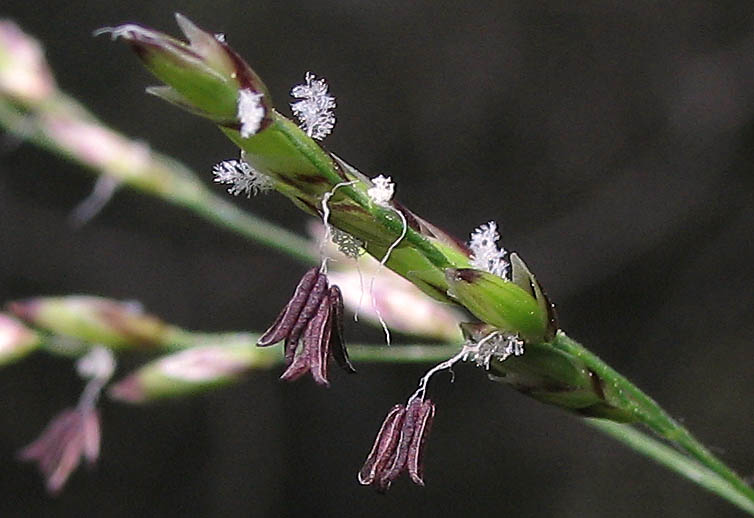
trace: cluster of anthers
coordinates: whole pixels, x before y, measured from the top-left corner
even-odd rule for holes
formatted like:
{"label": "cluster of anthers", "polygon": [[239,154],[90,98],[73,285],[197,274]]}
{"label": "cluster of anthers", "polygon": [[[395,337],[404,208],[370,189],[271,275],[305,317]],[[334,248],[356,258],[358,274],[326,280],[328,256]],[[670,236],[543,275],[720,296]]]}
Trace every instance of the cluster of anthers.
{"label": "cluster of anthers", "polygon": [[358,479],[361,484],[374,486],[379,492],[385,492],[403,472],[407,472],[410,478],[415,484],[423,486],[423,461],[425,445],[434,418],[435,406],[431,400],[414,396],[406,405],[398,404],[389,411],[377,435],[372,449],[358,475]]}
{"label": "cluster of anthers", "polygon": [[[316,267],[311,269],[302,277],[291,298],[272,325],[260,338],[257,345],[263,347],[285,340],[284,355],[287,368],[281,376],[283,380],[292,381],[297,379],[307,372],[311,372],[313,378],[318,384],[329,386],[328,373],[329,359],[333,358],[346,372],[356,372],[348,357],[343,336],[343,299],[339,288],[335,285],[329,286],[327,276]],[[303,342],[303,347],[299,348],[299,342]]]}
{"label": "cluster of anthers", "polygon": [[495,331],[476,342],[470,339],[455,356],[433,367],[421,378],[418,389],[409,399],[406,405],[398,404],[390,410],[384,420],[369,454],[358,475],[358,479],[361,484],[375,487],[380,494],[386,492],[394,481],[403,473],[407,472],[411,480],[418,485],[424,486],[423,474],[425,443],[430,432],[435,413],[435,404],[429,399],[425,398],[427,385],[433,375],[443,370],[452,369],[455,364],[462,361],[474,361],[476,365],[487,369],[492,358],[502,361],[509,357],[523,354],[523,342],[520,338]]}

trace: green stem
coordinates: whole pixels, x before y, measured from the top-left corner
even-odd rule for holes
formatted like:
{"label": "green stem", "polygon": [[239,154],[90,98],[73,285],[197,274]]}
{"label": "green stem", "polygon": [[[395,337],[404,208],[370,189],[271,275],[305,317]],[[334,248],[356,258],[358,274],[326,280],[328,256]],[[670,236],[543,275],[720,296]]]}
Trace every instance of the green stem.
{"label": "green stem", "polygon": [[[94,116],[79,105],[76,101],[62,93],[58,93],[48,101],[34,107],[32,111],[26,112],[0,97],[0,125],[13,135],[86,167],[98,175],[110,176],[134,189],[160,198],[172,204],[186,208],[209,221],[224,227],[242,236],[277,250],[305,263],[316,263],[318,259],[308,240],[273,223],[238,208],[223,197],[217,195],[205,187],[193,172],[183,165],[164,155],[152,151],[142,170],[123,171],[116,167],[106,170],[91,163],[54,138],[46,124],[53,117],[71,124],[82,123],[93,124],[105,131],[111,131],[96,120]],[[126,144],[132,142],[122,135],[113,133]]]}
{"label": "green stem", "polygon": [[181,205],[209,221],[232,231],[244,237],[276,250],[304,263],[316,264],[320,260],[312,250],[312,243],[306,239],[279,226],[241,209],[213,193],[206,191],[200,197],[178,200],[173,200],[175,204]]}
{"label": "green stem", "polygon": [[[261,366],[266,366],[283,363],[284,358],[280,346],[260,348],[256,345],[259,337],[259,333],[237,332],[205,333],[174,328],[161,342],[153,344],[156,348],[147,349],[151,352],[177,352],[195,347],[215,346],[245,348],[260,351],[265,360]],[[456,344],[433,344],[395,345],[391,346],[368,344],[348,345],[349,357],[356,362],[375,363],[434,363],[443,361],[457,353],[460,346]],[[76,357],[85,354],[92,342],[87,343],[74,339],[64,344],[54,335],[48,335],[43,338],[40,347],[51,354]],[[138,349],[111,347],[114,353],[123,353]]]}
{"label": "green stem", "polygon": [[[275,128],[281,132],[296,152],[300,153],[302,158],[307,161],[333,186],[343,181],[335,169],[334,161],[325,155],[322,149],[313,142],[301,129],[286,118],[276,113],[275,118]],[[345,186],[340,190],[355,203],[370,214],[374,221],[383,226],[395,239],[404,231],[400,218],[396,217],[394,209],[377,206],[369,201],[362,191],[351,186]],[[405,229],[406,233],[404,239],[409,243],[437,268],[446,268],[454,265],[449,258],[423,235],[409,227]],[[383,258],[375,256],[378,261]],[[353,177],[351,179],[360,180],[362,179]]]}
{"label": "green stem", "polygon": [[625,409],[633,413],[640,422],[662,437],[676,444],[707,468],[725,480],[743,496],[754,505],[754,489],[750,486],[737,474],[713,454],[684,427],[667,414],[656,402],[623,376],[577,342],[567,337],[561,330],[556,337],[553,345],[579,358],[600,377],[607,385],[611,385],[626,396],[623,400],[625,405]]}
{"label": "green stem", "polygon": [[750,514],[754,516],[754,502],[718,474],[670,447],[652,438],[628,425],[624,425],[601,419],[585,419],[586,423],[600,431],[660,464],[735,505]]}
{"label": "green stem", "polygon": [[353,360],[368,363],[438,363],[448,359],[459,351],[459,345],[396,345],[390,346],[360,345],[348,346],[349,355]]}

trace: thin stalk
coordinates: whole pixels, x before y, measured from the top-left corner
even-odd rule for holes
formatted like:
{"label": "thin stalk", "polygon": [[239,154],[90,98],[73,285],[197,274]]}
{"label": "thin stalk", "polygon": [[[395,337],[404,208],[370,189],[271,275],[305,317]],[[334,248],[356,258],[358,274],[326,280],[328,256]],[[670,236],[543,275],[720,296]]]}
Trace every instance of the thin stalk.
{"label": "thin stalk", "polygon": [[637,416],[640,422],[662,437],[676,444],[703,465],[729,483],[741,495],[754,505],[754,489],[750,486],[737,474],[711,452],[684,427],[667,414],[655,401],[627,379],[577,342],[569,338],[561,331],[557,335],[553,344],[582,360],[609,385],[613,386],[626,396],[626,408]]}
{"label": "thin stalk", "polygon": [[209,221],[234,232],[244,237],[278,251],[304,263],[317,264],[320,260],[312,250],[312,245],[310,241],[275,224],[241,209],[213,193],[206,191],[199,198],[172,201],[190,210]]}
{"label": "thin stalk", "polygon": [[349,345],[348,350],[352,360],[368,363],[437,363],[445,360],[459,351],[459,345],[399,345],[387,346],[383,345],[379,346],[373,345]]}
{"label": "thin stalk", "polygon": [[735,488],[725,479],[713,471],[657,440],[628,425],[624,425],[601,419],[585,419],[587,424],[649,458],[724,499],[751,515],[754,515],[754,502]]}
{"label": "thin stalk", "polygon": [[[176,328],[161,341],[144,352],[177,352],[196,347],[205,347],[209,346],[247,348],[260,352],[260,358],[265,359],[259,366],[264,367],[285,363],[281,345],[260,348],[256,345],[260,335],[256,333],[238,332],[206,333],[190,331]],[[460,345],[438,344],[381,345],[371,344],[355,344],[348,347],[349,356],[354,361],[368,363],[435,363],[445,360],[459,351]],[[61,344],[61,340],[53,335],[47,335],[42,341],[40,348],[52,354],[77,357],[87,353],[91,345],[76,340]],[[114,353],[123,353],[129,350],[113,348]]]}
{"label": "thin stalk", "polygon": [[[0,126],[15,136],[88,168],[96,174],[102,176],[110,176],[130,187],[162,199],[172,204],[186,208],[207,220],[251,240],[262,244],[306,263],[316,263],[318,259],[308,240],[260,217],[238,208],[221,196],[217,195],[205,187],[192,171],[183,165],[164,155],[152,151],[142,171],[123,171],[113,168],[106,170],[86,160],[51,135],[46,123],[61,116],[69,124],[94,124],[106,131],[111,131],[97,122],[93,115],[81,107],[76,101],[61,92],[52,99],[35,107],[34,112],[23,112],[0,96]],[[124,143],[131,142],[124,136],[114,133]]]}

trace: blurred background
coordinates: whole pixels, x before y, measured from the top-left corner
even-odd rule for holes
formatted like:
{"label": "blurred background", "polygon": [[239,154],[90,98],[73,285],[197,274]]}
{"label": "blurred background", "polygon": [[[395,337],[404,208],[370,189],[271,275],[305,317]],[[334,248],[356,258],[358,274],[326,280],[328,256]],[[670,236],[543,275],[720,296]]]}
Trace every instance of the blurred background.
{"label": "blurred background", "polygon": [[[754,474],[754,356],[751,349],[754,330],[754,13],[749,2],[472,2],[367,2],[363,1],[255,2],[39,2],[4,0],[0,11],[42,42],[60,85],[115,128],[181,160],[210,180],[212,165],[237,153],[213,126],[142,92],[154,81],[125,46],[90,36],[95,28],[135,21],[178,35],[172,13],[178,10],[209,31],[222,32],[266,82],[278,106],[287,114],[288,91],[308,70],[327,78],[338,103],[336,128],[325,145],[366,173],[392,175],[399,200],[425,218],[464,239],[478,224],[497,219],[506,248],[519,251],[558,305],[562,327],[638,384],[745,476]],[[388,409],[412,393],[423,366],[361,365],[357,377],[338,376],[328,391],[307,379],[291,385],[277,382],[278,370],[255,373],[240,385],[195,398],[136,408],[103,400],[103,453],[96,469],[76,471],[62,495],[48,498],[34,466],[15,461],[15,452],[37,435],[52,415],[75,402],[82,387],[69,361],[41,354],[0,371],[0,516],[263,516],[306,517],[359,516],[688,517],[741,517],[737,509],[607,439],[574,418],[491,382],[476,368],[460,366],[453,384],[441,374],[430,389],[439,409],[427,453],[425,489],[399,481],[386,497],[358,485],[356,474]],[[0,302],[40,294],[88,293],[143,302],[148,310],[186,328],[209,331],[266,329],[306,267],[157,200],[122,189],[95,220],[77,231],[66,222],[72,208],[92,190],[91,174],[27,144],[0,135]],[[237,200],[238,204],[302,233],[308,219],[278,195]],[[381,342],[379,331],[350,323],[346,332],[355,341]],[[144,359],[133,356],[121,363],[121,375]]]}

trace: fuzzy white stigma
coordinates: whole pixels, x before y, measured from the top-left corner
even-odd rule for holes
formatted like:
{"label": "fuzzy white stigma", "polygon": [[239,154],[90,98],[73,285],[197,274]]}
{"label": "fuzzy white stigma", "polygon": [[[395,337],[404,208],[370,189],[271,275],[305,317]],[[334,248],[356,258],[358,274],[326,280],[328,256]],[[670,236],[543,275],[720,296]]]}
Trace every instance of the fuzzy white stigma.
{"label": "fuzzy white stigma", "polygon": [[250,164],[243,160],[229,160],[218,163],[213,168],[214,179],[215,183],[228,184],[228,192],[233,195],[238,195],[245,192],[249,198],[253,195],[270,190],[273,186],[272,180],[266,175],[253,168]]}
{"label": "fuzzy white stigma", "polygon": [[427,386],[431,378],[437,373],[444,370],[451,370],[459,362],[473,361],[478,367],[482,367],[488,370],[491,360],[503,361],[512,356],[520,356],[524,354],[524,341],[517,336],[504,333],[498,331],[494,331],[477,342],[467,342],[457,354],[432,368],[420,379],[419,387],[409,399],[424,398]]}
{"label": "fuzzy white stigma", "polygon": [[491,359],[503,361],[512,356],[520,356],[524,354],[524,342],[520,337],[499,332],[494,332],[477,343],[468,348],[468,360],[474,361],[478,367],[483,367],[488,370]]}
{"label": "fuzzy white stigma", "polygon": [[373,186],[367,190],[367,194],[374,203],[381,206],[387,206],[394,194],[395,186],[390,177],[384,177],[382,174],[376,177],[371,179]]}
{"label": "fuzzy white stigma", "polygon": [[476,268],[483,270],[506,279],[508,278],[509,270],[509,263],[507,259],[508,252],[502,247],[498,248],[497,243],[500,237],[497,231],[497,225],[493,220],[488,223],[481,225],[471,234],[471,238],[469,244],[472,254],[471,259],[471,265]]}
{"label": "fuzzy white stigma", "polygon": [[240,134],[243,138],[247,138],[258,133],[265,115],[265,111],[261,101],[263,94],[255,92],[249,89],[243,89],[239,91],[238,104],[238,118],[241,124]]}
{"label": "fuzzy white stigma", "polygon": [[330,134],[336,121],[333,110],[336,106],[335,98],[328,93],[328,86],[326,80],[322,78],[318,79],[310,72],[306,72],[305,77],[305,84],[295,86],[290,92],[293,97],[302,100],[291,103],[291,109],[300,122],[300,127],[312,138],[320,140]]}

